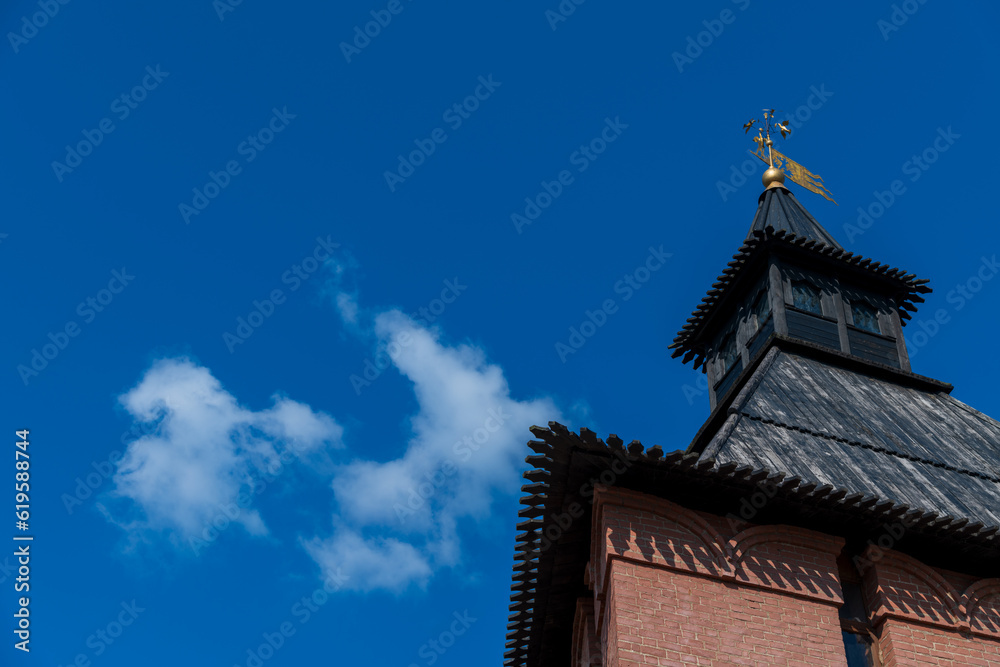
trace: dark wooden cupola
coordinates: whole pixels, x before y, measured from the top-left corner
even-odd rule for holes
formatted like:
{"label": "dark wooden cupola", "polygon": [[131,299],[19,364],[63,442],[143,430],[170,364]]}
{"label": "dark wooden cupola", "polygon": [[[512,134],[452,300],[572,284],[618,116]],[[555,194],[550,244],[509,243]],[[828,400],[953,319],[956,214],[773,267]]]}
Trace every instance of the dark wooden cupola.
{"label": "dark wooden cupola", "polygon": [[910,374],[910,365],[901,328],[929,288],[915,276],[845,250],[782,184],[773,183],[761,194],[754,219],[744,243],[672,344],[673,353],[706,372],[713,410],[744,379],[770,346],[784,342],[826,351],[848,362]]}

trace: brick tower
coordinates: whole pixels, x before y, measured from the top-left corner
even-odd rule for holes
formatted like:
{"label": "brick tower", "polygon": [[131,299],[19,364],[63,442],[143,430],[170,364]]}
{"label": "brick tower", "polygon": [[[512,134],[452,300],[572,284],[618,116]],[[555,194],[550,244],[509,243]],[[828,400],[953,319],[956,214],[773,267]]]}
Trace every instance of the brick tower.
{"label": "brick tower", "polygon": [[1000,423],[951,397],[951,385],[912,373],[901,328],[929,288],[911,274],[845,251],[777,178],[767,179],[750,231],[739,250],[672,344],[674,355],[707,372],[712,412],[686,450],[669,453],[610,435],[603,441],[587,428],[574,434],[558,423],[535,428],[517,537],[505,664],[513,667],[721,665],[849,666],[1000,665]]}

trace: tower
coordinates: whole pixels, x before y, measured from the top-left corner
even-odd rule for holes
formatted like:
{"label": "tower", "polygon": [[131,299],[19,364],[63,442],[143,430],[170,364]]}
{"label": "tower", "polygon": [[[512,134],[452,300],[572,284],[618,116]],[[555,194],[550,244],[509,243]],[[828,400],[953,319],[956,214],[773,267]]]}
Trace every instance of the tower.
{"label": "tower", "polygon": [[684,451],[669,452],[582,429],[577,435],[557,423],[535,428],[518,527],[506,664],[514,666],[727,664],[846,665],[1000,665],[1000,423],[951,397],[951,385],[911,371],[902,328],[929,290],[926,280],[844,249],[784,185],[784,174],[770,161],[755,215],[742,245],[672,343],[673,355],[707,373],[712,413]]}
{"label": "tower", "polygon": [[751,371],[773,337],[829,352],[860,367],[886,367],[909,373],[910,367],[901,326],[929,290],[927,281],[847,251],[813,217],[783,184],[774,180],[760,196],[757,210],[746,240],[673,342],[674,354],[706,370],[713,409]]}

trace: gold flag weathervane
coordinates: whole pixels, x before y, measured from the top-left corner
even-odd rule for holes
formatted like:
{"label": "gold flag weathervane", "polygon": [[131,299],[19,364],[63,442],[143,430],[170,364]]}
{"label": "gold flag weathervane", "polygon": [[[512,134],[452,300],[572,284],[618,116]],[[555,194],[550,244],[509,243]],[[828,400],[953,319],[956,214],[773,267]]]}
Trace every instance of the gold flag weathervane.
{"label": "gold flag weathervane", "polygon": [[795,183],[837,204],[824,184],[822,177],[813,173],[773,148],[773,141],[770,134],[772,129],[779,132],[784,139],[790,132],[787,120],[781,123],[775,122],[775,109],[765,109],[763,123],[754,117],[744,125],[745,134],[757,124],[758,136],[752,138],[757,147],[754,154],[769,166],[764,178],[765,186],[769,187],[773,184],[782,185],[785,173]]}

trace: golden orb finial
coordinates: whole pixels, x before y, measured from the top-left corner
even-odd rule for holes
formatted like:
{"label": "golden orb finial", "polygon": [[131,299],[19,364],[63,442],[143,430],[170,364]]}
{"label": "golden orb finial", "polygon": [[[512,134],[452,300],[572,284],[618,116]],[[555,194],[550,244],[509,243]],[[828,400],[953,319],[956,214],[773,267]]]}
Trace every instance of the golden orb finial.
{"label": "golden orb finial", "polygon": [[766,169],[762,177],[762,183],[766,189],[777,187],[784,187],[785,175],[782,170],[772,166]]}

